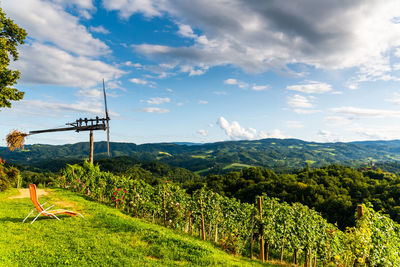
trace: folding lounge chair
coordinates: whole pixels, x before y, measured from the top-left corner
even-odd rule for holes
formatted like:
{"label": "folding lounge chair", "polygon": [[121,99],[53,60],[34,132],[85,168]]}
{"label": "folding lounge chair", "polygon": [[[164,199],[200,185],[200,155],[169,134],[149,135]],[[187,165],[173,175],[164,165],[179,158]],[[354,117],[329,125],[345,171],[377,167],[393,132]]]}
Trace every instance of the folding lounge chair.
{"label": "folding lounge chair", "polygon": [[36,188],[35,184],[29,184],[30,197],[32,201],[36,208],[32,210],[23,221],[24,222],[35,210],[35,209],[40,213],[32,220],[31,225],[41,214],[45,216],[46,216],[60,220],[56,215],[57,214],[65,214],[73,216],[80,215],[83,219],[83,216],[79,213],[62,209],[54,210],[48,210],[54,206],[54,205],[51,206],[45,209],[42,207],[48,202],[41,204],[39,203],[37,195]]}

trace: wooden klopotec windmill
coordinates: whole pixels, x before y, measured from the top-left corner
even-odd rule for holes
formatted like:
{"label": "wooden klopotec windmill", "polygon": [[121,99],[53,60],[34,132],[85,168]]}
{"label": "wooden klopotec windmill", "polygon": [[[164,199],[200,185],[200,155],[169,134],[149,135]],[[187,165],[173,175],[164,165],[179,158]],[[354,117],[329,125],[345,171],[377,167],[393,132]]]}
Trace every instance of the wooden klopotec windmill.
{"label": "wooden klopotec windmill", "polygon": [[93,130],[103,130],[107,131],[107,149],[108,157],[110,154],[110,149],[109,142],[110,138],[109,133],[109,124],[110,118],[108,114],[105,86],[103,78],[103,89],[105,112],[105,118],[99,118],[97,115],[95,119],[87,118],[82,118],[78,119],[74,122],[70,123],[66,123],[69,127],[50,129],[31,131],[30,130],[29,135],[51,132],[68,131],[74,131],[78,132],[85,131],[90,131],[89,138],[90,142],[89,161],[91,163],[93,163],[94,139],[93,136]]}

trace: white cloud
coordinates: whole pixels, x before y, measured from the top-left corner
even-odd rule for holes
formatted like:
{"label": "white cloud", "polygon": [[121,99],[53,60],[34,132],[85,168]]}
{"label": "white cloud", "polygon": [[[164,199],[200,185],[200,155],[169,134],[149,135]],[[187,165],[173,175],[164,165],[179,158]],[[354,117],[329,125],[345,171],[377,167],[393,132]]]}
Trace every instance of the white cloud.
{"label": "white cloud", "polygon": [[75,6],[81,9],[90,10],[94,10],[95,8],[92,0],[51,0],[52,2],[60,4],[64,6]]}
{"label": "white cloud", "polygon": [[319,130],[317,134],[318,138],[319,136],[320,141],[325,142],[338,142],[342,141],[340,137],[336,134],[331,132],[332,131],[324,130]]}
{"label": "white cloud", "polygon": [[[262,72],[270,69],[292,71],[288,66],[293,63],[301,63],[318,68],[331,69],[358,68],[361,72],[355,82],[380,79],[392,79],[390,61],[390,55],[400,44],[400,29],[393,19],[398,16],[399,5],[397,0],[375,1],[377,0],[329,2],[314,0],[300,0],[295,3],[283,1],[246,1],[242,0],[214,1],[194,0],[187,2],[169,0],[147,1],[119,0],[110,10],[119,10],[121,16],[127,17],[139,11],[146,16],[172,16],[178,25],[185,25],[179,27],[179,33],[195,40],[193,46],[172,47],[144,44],[137,47],[137,51],[164,62],[175,62],[194,66],[199,63],[210,66],[232,65],[250,72]],[[192,28],[199,29],[203,35],[197,37]],[[108,0],[107,4],[115,1]]]}
{"label": "white cloud", "polygon": [[[174,65],[168,64],[143,65],[139,63],[133,63],[129,61],[124,64],[126,66],[137,68],[136,69],[144,71],[149,72],[143,76],[150,79],[162,79],[176,75],[173,71],[175,67]],[[198,68],[188,67],[187,69],[182,67],[181,66],[182,70],[180,71],[188,72],[188,73],[193,76],[197,74]]]}
{"label": "white cloud", "polygon": [[248,83],[242,82],[244,81],[239,81],[235,79],[231,78],[224,80],[224,84],[231,85],[236,85],[240,88],[244,89],[248,87],[249,86]]}
{"label": "white cloud", "polygon": [[106,54],[110,52],[109,47],[99,39],[93,38],[91,34],[87,31],[86,27],[79,23],[80,19],[64,11],[59,5],[49,2],[37,0],[21,0],[17,1],[8,1],[2,2],[5,12],[20,26],[28,31],[30,38],[34,38],[37,42],[46,43],[51,43],[64,50],[80,56],[97,56]]}
{"label": "white cloud", "polygon": [[392,98],[387,100],[387,101],[397,105],[400,105],[400,91],[396,92],[394,92]]}
{"label": "white cloud", "polygon": [[122,87],[122,82],[118,80],[113,80],[115,81],[107,81],[106,84],[106,88],[109,89],[120,89],[120,90],[125,92],[127,91],[126,89]]}
{"label": "white cloud", "polygon": [[105,34],[109,34],[110,32],[110,31],[106,29],[101,25],[100,25],[96,27],[92,26],[91,25],[89,29],[93,32]]}
{"label": "white cloud", "polygon": [[184,37],[195,39],[198,38],[198,35],[194,34],[193,30],[192,29],[189,25],[183,24],[178,24],[178,29],[179,27],[178,34]]}
{"label": "white cloud", "polygon": [[199,100],[198,103],[201,104],[208,104],[208,101],[203,100]]}
{"label": "white cloud", "polygon": [[329,126],[336,127],[347,125],[353,122],[353,120],[349,118],[341,116],[328,116],[323,119],[323,121],[324,123]]}
{"label": "white cloud", "polygon": [[295,129],[299,129],[304,127],[303,123],[299,121],[286,121],[285,123],[286,127]]}
{"label": "white cloud", "polygon": [[65,10],[92,12],[96,10],[91,0],[74,1],[58,0],[47,1],[35,0],[2,1],[5,12],[20,26],[27,30],[29,39],[27,43],[20,47],[20,59],[10,64],[21,71],[21,82],[35,84],[49,84],[87,88],[100,83],[103,78],[109,81],[116,79],[125,73],[116,66],[111,65],[94,58],[109,54],[111,51],[105,43],[93,37],[84,25],[80,23],[80,18],[69,13]]}
{"label": "white cloud", "polygon": [[101,90],[95,89],[80,89],[77,93],[78,96],[91,99],[102,99],[103,97],[103,92]]}
{"label": "white cloud", "polygon": [[292,107],[297,108],[312,108],[313,105],[312,105],[307,97],[299,95],[296,94],[296,95],[288,97],[287,100],[287,104]]}
{"label": "white cloud", "polygon": [[131,82],[137,84],[143,85],[147,85],[151,83],[153,83],[146,80],[137,78],[133,78],[128,80]]}
{"label": "white cloud", "polygon": [[81,87],[91,87],[101,83],[103,78],[108,81],[118,78],[125,73],[117,68],[101,61],[81,56],[77,57],[55,47],[36,43],[21,47],[19,60],[11,64],[21,71],[21,82],[39,84],[50,84],[66,86]]}
{"label": "white cloud", "polygon": [[94,105],[88,105],[88,103],[79,102],[74,104],[66,103],[62,103],[58,102],[58,103],[49,102],[38,100],[24,100],[22,103],[26,109],[30,109],[34,108],[42,110],[42,113],[45,109],[54,113],[57,112],[69,112],[97,114],[104,114],[104,109],[100,103],[90,103]]}
{"label": "white cloud", "polygon": [[240,126],[239,122],[234,121],[230,124],[224,117],[220,117],[216,122],[218,126],[225,131],[225,134],[229,137],[234,140],[247,139],[253,139],[257,138],[257,132],[256,130],[252,128],[246,129]]}
{"label": "white cloud", "polygon": [[86,10],[79,10],[79,16],[87,20],[91,19],[92,17],[91,13],[90,13]]}
{"label": "white cloud", "polygon": [[356,124],[352,124],[347,126],[344,130],[356,136],[356,140],[393,140],[399,138],[400,127],[396,125],[372,125],[368,123],[366,125]]}
{"label": "white cloud", "polygon": [[252,90],[257,91],[262,91],[267,89],[270,87],[267,85],[255,85],[255,83],[252,87]]}
{"label": "white cloud", "polygon": [[170,98],[166,97],[167,98],[156,97],[154,98],[150,98],[149,100],[143,101],[149,104],[158,105],[165,103],[169,103],[170,102]]}
{"label": "white cloud", "polygon": [[396,110],[371,109],[365,108],[360,108],[348,106],[342,106],[344,107],[332,108],[329,110],[335,113],[349,116],[355,118],[396,118],[400,117],[400,111]]}
{"label": "white cloud", "polygon": [[144,66],[139,63],[132,63],[131,61],[127,61],[123,64],[126,66],[130,67],[132,66],[138,69],[140,69]]}
{"label": "white cloud", "polygon": [[189,76],[195,76],[204,74],[208,69],[209,67],[205,65],[202,65],[194,67],[189,65],[183,65],[180,69],[181,72],[184,72],[189,73]]}
{"label": "white cloud", "polygon": [[356,127],[352,130],[356,133],[361,137],[368,140],[391,140],[398,139],[399,137],[400,127],[396,126],[378,126],[380,127],[374,126],[366,126],[361,127]]}
{"label": "white cloud", "polygon": [[271,133],[267,133],[263,131],[257,131],[256,129],[252,128],[243,128],[238,122],[234,121],[230,123],[223,117],[221,116],[217,121],[216,123],[219,127],[225,131],[225,133],[230,139],[235,140],[250,140],[266,138],[285,138],[283,134],[277,129],[273,130]]}
{"label": "white cloud", "polygon": [[[22,100],[17,102],[13,105],[12,114],[21,114],[21,116],[33,115],[37,116],[52,117],[64,117],[70,113],[73,113],[74,116],[79,116],[83,117],[96,115],[97,116],[104,116],[104,105],[102,99],[85,99],[81,98],[83,99],[74,103],[70,103],[62,102],[55,100],[51,101],[35,100]],[[111,117],[117,117],[120,115],[112,110],[108,110]],[[79,93],[76,95],[79,96]]]}
{"label": "white cloud", "polygon": [[208,131],[203,129],[201,129],[197,131],[197,133],[205,137],[208,136]]}
{"label": "white cloud", "polygon": [[147,17],[160,16],[161,14],[160,10],[162,1],[160,0],[103,0],[103,4],[104,8],[110,11],[115,10],[119,11],[120,18],[128,19],[132,15],[136,13],[141,13]]}
{"label": "white cloud", "polygon": [[305,93],[309,94],[313,94],[318,93],[316,94],[324,93],[328,92],[332,90],[331,85],[324,83],[313,81],[308,81],[308,83],[307,84],[303,84],[287,86],[286,88],[289,90],[291,90]]}
{"label": "white cloud", "polygon": [[234,85],[238,84],[238,81],[236,79],[230,78],[226,80],[225,79],[224,84]]}
{"label": "white cloud", "polygon": [[321,130],[318,132],[318,136],[323,138],[325,139],[329,139],[327,138],[331,137],[331,132],[326,130]]}
{"label": "white cloud", "polygon": [[321,110],[309,109],[294,109],[293,111],[298,114],[312,114],[321,112]]}
{"label": "white cloud", "polygon": [[154,107],[149,107],[147,108],[143,108],[136,110],[139,112],[153,113],[160,114],[167,113],[171,111],[167,109],[165,109]]}
{"label": "white cloud", "polygon": [[273,130],[269,133],[263,138],[276,138],[281,139],[290,138],[290,136],[285,136],[279,129],[275,129]]}

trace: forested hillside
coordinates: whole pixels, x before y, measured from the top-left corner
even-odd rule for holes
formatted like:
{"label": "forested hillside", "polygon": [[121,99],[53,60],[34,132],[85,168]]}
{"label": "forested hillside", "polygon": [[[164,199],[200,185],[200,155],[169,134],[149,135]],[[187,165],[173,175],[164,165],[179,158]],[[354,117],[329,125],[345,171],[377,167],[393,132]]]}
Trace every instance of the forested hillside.
{"label": "forested hillside", "polygon": [[[298,202],[314,208],[332,223],[337,223],[341,229],[354,224],[354,208],[361,203],[371,203],[377,211],[383,210],[400,223],[400,179],[392,173],[384,172],[380,169],[364,168],[362,171],[347,167],[336,165],[331,165],[321,168],[314,169],[306,168],[294,174],[277,174],[270,170],[259,168],[250,168],[222,175],[210,175],[205,178],[204,182],[207,188],[225,196],[234,197],[245,202],[252,203],[257,195],[266,194],[271,197],[275,197],[290,203]],[[186,187],[190,190],[200,186],[188,183]]]}
{"label": "forested hillside", "polygon": [[[181,167],[205,175],[209,173],[220,174],[253,166],[258,166],[271,169],[277,172],[285,172],[304,167],[308,164],[313,167],[325,166],[331,164],[341,164],[353,166],[357,166],[362,163],[395,161],[400,159],[400,141],[375,141],[344,143],[325,143],[307,142],[295,139],[265,139],[252,141],[233,141],[202,144],[187,144],[163,143],[138,145],[131,143],[111,143],[111,157],[128,156],[133,157],[141,161],[159,161],[172,166]],[[5,148],[0,148],[0,152],[9,162],[23,164],[27,164],[40,167],[47,166],[52,166],[53,170],[66,164],[65,162],[73,163],[88,157],[89,143],[78,143],[67,145],[54,146],[48,145],[27,145],[23,151],[10,152]],[[106,142],[97,142],[94,147],[95,159],[106,158]]]}

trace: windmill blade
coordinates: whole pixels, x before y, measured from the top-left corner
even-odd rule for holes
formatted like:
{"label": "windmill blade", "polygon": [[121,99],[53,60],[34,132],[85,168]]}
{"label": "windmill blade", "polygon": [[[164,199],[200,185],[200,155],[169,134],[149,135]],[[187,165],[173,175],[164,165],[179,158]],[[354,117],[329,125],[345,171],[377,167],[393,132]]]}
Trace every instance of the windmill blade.
{"label": "windmill blade", "polygon": [[105,113],[107,121],[109,120],[108,111],[107,105],[106,94],[105,87],[104,78],[103,80],[103,91],[104,97],[105,109]]}
{"label": "windmill blade", "polygon": [[110,149],[109,142],[110,138],[109,133],[109,123],[110,117],[109,119],[107,104],[106,95],[104,79],[103,80],[103,90],[104,98],[105,108],[106,122],[107,138],[107,152],[109,157],[110,155]]}

